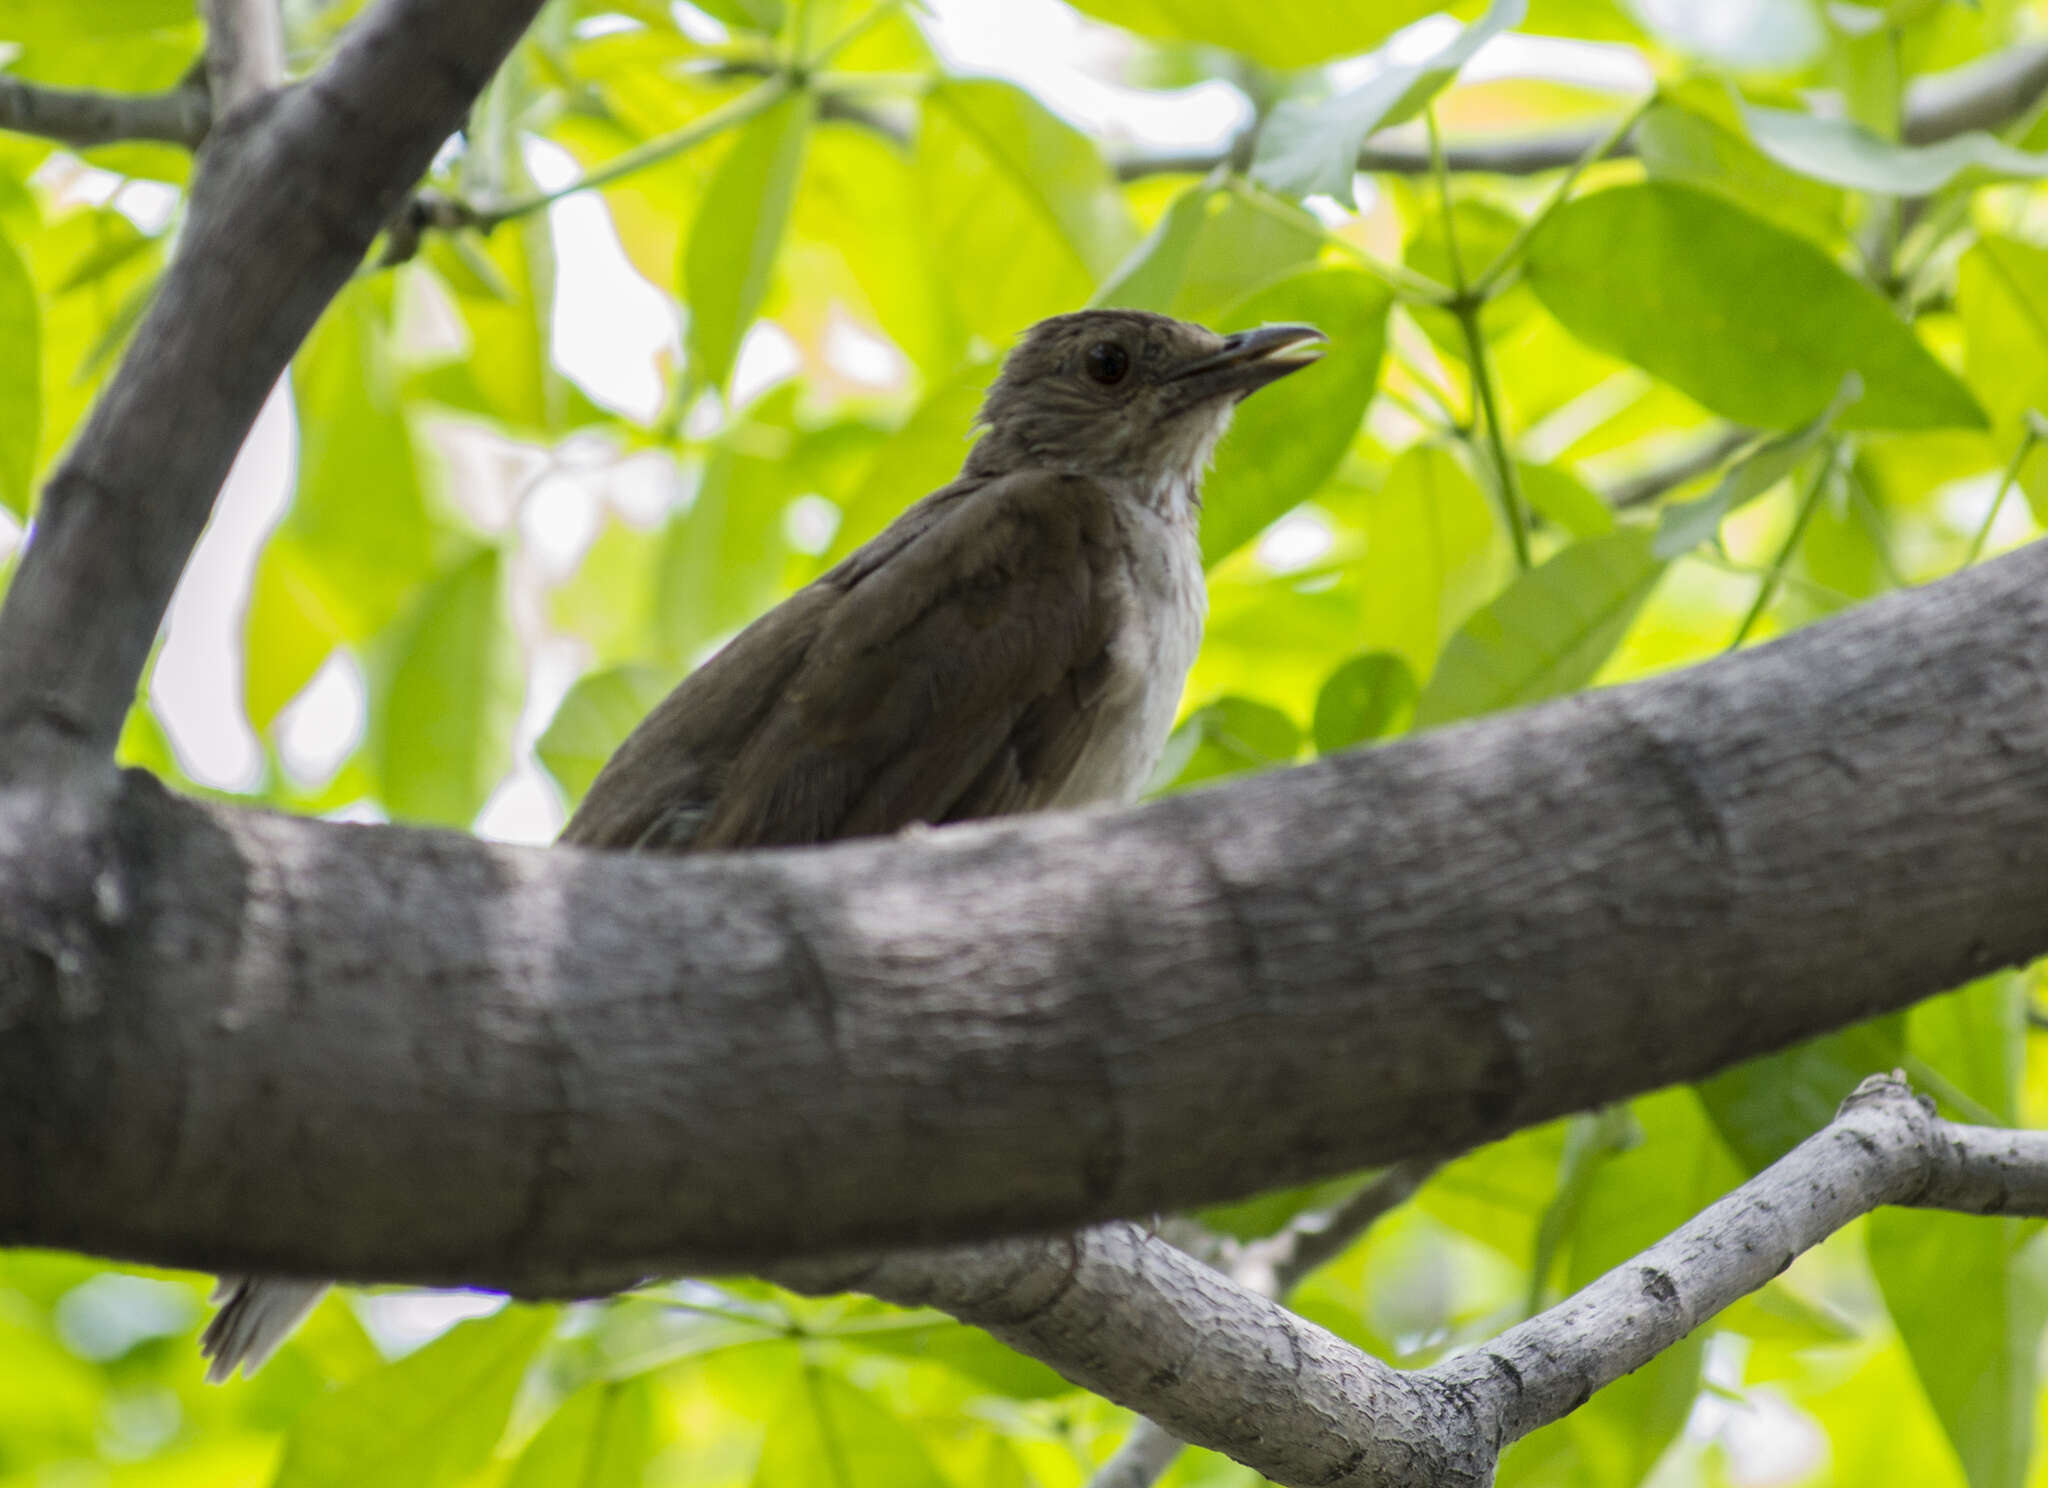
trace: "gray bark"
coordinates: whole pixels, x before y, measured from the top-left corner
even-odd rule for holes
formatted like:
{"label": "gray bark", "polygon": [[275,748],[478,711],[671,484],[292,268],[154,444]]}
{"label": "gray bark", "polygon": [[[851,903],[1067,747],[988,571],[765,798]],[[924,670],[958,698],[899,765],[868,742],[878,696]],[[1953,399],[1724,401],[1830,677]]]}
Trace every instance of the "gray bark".
{"label": "gray bark", "polygon": [[[2048,625],[2048,548],[2033,548],[1718,663],[1139,809],[948,829],[906,839],[670,862],[488,845],[446,833],[342,827],[174,800],[132,781],[105,820],[59,831],[47,787],[19,786],[0,812],[0,909],[65,969],[11,981],[12,1030],[0,1057],[0,1238],[242,1271],[492,1285],[527,1293],[603,1291],[647,1274],[752,1266],[839,1249],[966,1239],[1171,1209],[1413,1155],[1455,1151],[1531,1122],[1685,1079],[1937,991],[2048,948],[2048,723],[2037,641]],[[91,1171],[91,1186],[38,1180]]]}
{"label": "gray bark", "polygon": [[1490,1482],[1500,1451],[1667,1349],[1843,1225],[1885,1203],[2015,1216],[2048,1214],[2048,1135],[1941,1122],[1895,1078],[1868,1079],[1829,1126],[1667,1238],[1550,1309],[1480,1347],[1421,1370],[1394,1370],[1130,1224],[1109,1225],[1057,1240],[894,1255],[871,1263],[806,1268],[781,1279],[819,1291],[855,1287],[909,1305],[935,1305],[1050,1363],[1073,1381],[1143,1413],[1155,1423],[1112,1463],[1119,1488],[1136,1488],[1176,1437],[1228,1454],[1281,1485],[1371,1485],[1375,1488],[1477,1488]]}
{"label": "gray bark", "polygon": [[203,87],[187,85],[149,94],[120,94],[34,84],[0,75],[0,129],[29,134],[81,149],[124,141],[149,141],[196,147],[209,130],[212,112],[207,92]]}
{"label": "gray bark", "polygon": [[2034,549],[1714,665],[1139,810],[980,827],[810,851],[664,861],[492,847],[453,834],[326,825],[177,799],[105,763],[166,602],[236,446],[300,338],[533,11],[530,2],[383,0],[314,80],[244,102],[207,138],[180,257],[75,450],[54,478],[0,619],[0,1239],[225,1270],[493,1285],[532,1295],[602,1291],[651,1273],[744,1266],[948,1307],[1162,1424],[1288,1482],[1482,1482],[1498,1446],[1637,1365],[1849,1215],[1887,1199],[2041,1213],[2048,1165],[2039,1137],[1942,1126],[1899,1093],[1876,1092],[1778,1169],[1625,1269],[1469,1359],[1398,1374],[1129,1225],[852,1263],[849,1251],[1035,1232],[1199,1202],[1405,1156],[1449,1151],[1546,1117],[1694,1076],[2048,950],[2048,718],[2035,642],[2048,618],[2048,550]]}

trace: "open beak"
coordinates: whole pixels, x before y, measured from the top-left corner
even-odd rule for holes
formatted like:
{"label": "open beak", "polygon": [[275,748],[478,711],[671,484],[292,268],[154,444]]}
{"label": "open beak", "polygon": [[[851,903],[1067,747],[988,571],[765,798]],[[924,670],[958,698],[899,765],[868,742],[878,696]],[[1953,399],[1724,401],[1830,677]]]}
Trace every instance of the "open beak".
{"label": "open beak", "polygon": [[1182,386],[1182,393],[1190,405],[1228,394],[1237,400],[1319,359],[1306,343],[1327,343],[1327,338],[1317,328],[1304,324],[1276,324],[1231,334],[1219,350],[1194,360],[1174,372],[1169,380]]}

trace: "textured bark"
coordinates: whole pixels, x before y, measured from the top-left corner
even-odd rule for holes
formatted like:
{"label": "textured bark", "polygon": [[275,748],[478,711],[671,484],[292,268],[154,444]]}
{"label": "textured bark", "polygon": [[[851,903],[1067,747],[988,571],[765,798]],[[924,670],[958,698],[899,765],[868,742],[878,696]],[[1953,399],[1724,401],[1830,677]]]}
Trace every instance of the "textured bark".
{"label": "textured bark", "polygon": [[[0,607],[0,733],[33,726],[102,755],[111,752],[161,617],[226,472],[261,404],[304,336],[536,10],[539,0],[382,0],[316,76],[290,88],[253,95],[214,124],[200,153],[180,248],[119,367],[43,494],[32,544]],[[20,778],[43,753],[10,747],[0,768]],[[247,49],[235,66],[244,80],[260,73],[264,59]]]}
{"label": "textured bark", "polygon": [[1947,1124],[1893,1078],[1866,1080],[1832,1124],[1652,1248],[1487,1345],[1418,1371],[1395,1371],[1130,1224],[1106,1225],[1071,1238],[893,1255],[872,1263],[802,1268],[781,1278],[809,1290],[863,1289],[904,1304],[937,1306],[1056,1366],[1068,1379],[1142,1412],[1157,1425],[1135,1433],[1132,1448],[1107,1465],[1097,1485],[1140,1488],[1164,1462],[1174,1437],[1229,1454],[1279,1484],[1441,1488],[1489,1484],[1500,1451],[1661,1353],[1853,1219],[1885,1203],[2019,1216],[2048,1214],[2048,1134]]}
{"label": "textured bark", "polygon": [[667,861],[494,846],[443,833],[335,826],[173,800],[133,782],[104,833],[66,829],[39,788],[0,801],[0,911],[69,971],[13,978],[0,1076],[0,1238],[245,1271],[494,1285],[528,1293],[603,1290],[651,1273],[755,1266],[806,1254],[1041,1230],[1181,1207],[1402,1157],[1460,1149],[1534,1121],[1674,1082],[1932,993],[2048,949],[2048,716],[2037,640],[2048,628],[2048,547],[2036,547],[1722,662],[1127,812],[1057,816],[822,849]]}
{"label": "textured bark", "polygon": [[0,75],[0,129],[28,134],[80,148],[131,140],[161,142],[195,148],[208,132],[212,111],[206,89],[187,85],[148,94],[120,94],[33,84]]}

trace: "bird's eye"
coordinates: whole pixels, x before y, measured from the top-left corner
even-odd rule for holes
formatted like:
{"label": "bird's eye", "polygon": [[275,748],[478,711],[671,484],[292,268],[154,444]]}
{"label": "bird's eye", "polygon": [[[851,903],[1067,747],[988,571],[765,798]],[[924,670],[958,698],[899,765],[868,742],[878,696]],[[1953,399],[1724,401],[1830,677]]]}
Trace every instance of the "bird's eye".
{"label": "bird's eye", "polygon": [[1123,347],[1113,342],[1105,341],[1092,344],[1084,355],[1084,366],[1088,376],[1094,381],[1107,386],[1118,382],[1127,374],[1130,364],[1129,354]]}

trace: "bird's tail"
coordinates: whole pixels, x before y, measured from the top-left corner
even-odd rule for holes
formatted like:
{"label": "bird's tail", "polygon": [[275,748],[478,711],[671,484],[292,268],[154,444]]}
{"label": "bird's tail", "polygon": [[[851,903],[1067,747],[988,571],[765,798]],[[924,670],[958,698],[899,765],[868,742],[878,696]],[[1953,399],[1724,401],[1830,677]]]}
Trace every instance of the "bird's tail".
{"label": "bird's tail", "polygon": [[211,1359],[206,1376],[211,1383],[225,1383],[239,1366],[253,1375],[314,1306],[326,1289],[326,1283],[276,1279],[222,1277],[214,1292],[215,1301],[226,1300],[201,1337],[201,1351]]}

